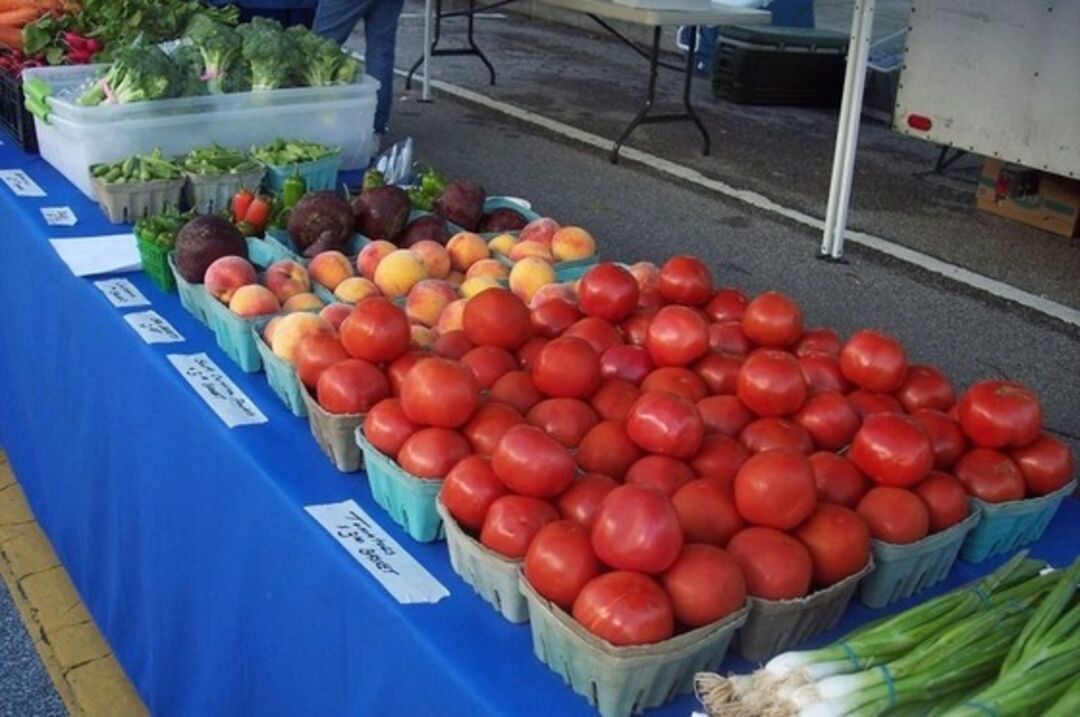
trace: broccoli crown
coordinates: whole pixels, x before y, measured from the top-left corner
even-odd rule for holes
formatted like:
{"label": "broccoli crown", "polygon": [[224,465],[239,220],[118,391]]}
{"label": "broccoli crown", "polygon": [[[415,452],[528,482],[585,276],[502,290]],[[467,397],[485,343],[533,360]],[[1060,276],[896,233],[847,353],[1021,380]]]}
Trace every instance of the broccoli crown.
{"label": "broccoli crown", "polygon": [[323,86],[353,82],[356,76],[362,69],[362,64],[343,50],[333,41],[319,36],[300,26],[292,27],[286,32],[302,55],[298,69],[299,84],[311,86]]}
{"label": "broccoli crown", "polygon": [[252,79],[252,90],[262,90],[292,86],[299,59],[299,53],[287,34],[282,29],[280,24],[274,21],[256,17],[249,25],[241,26],[242,48],[243,58],[250,64]]}
{"label": "broccoli crown", "polygon": [[172,53],[172,59],[176,69],[179,86],[177,95],[186,97],[205,94],[207,90],[206,83],[203,78],[205,67],[201,52],[193,44],[183,44]]}
{"label": "broccoli crown", "polygon": [[224,91],[225,79],[233,65],[240,59],[242,48],[241,37],[233,28],[215,21],[204,15],[198,15],[192,21],[187,30],[186,35],[201,52],[204,62],[208,88],[212,94]]}
{"label": "broccoli crown", "polygon": [[119,49],[115,52],[112,65],[102,79],[100,85],[106,97],[117,103],[125,103],[166,98],[176,96],[179,88],[176,69],[171,59],[158,46],[136,43],[128,47]]}

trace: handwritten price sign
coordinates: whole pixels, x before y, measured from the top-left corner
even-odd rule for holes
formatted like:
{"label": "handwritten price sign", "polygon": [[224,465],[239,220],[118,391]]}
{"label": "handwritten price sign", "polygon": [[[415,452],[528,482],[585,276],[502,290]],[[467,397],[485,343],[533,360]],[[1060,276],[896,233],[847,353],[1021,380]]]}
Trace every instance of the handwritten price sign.
{"label": "handwritten price sign", "polygon": [[239,426],[265,423],[269,420],[262,412],[205,353],[189,354],[169,354],[167,358],[202,399],[230,429]]}
{"label": "handwritten price sign", "polygon": [[46,193],[42,188],[21,169],[6,169],[0,171],[0,182],[3,182],[16,196],[23,197],[45,197]]}
{"label": "handwritten price sign", "polygon": [[94,285],[102,292],[114,307],[125,308],[147,306],[151,303],[131,281],[121,278],[95,281]]}
{"label": "handwritten price sign", "polygon": [[184,338],[166,319],[153,310],[125,314],[124,319],[139,335],[146,343],[151,344],[184,342]]}

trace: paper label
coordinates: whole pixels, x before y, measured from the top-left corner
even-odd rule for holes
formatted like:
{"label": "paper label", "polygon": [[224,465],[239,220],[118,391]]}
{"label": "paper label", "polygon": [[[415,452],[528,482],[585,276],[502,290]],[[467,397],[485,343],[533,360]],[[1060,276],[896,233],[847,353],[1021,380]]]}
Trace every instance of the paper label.
{"label": "paper label", "polygon": [[87,276],[135,271],[141,268],[141,260],[136,240],[132,233],[123,234],[55,239],[48,240],[61,259],[76,276]]}
{"label": "paper label", "polygon": [[450,594],[444,586],[399,544],[352,499],[340,503],[306,506],[305,510],[401,604],[427,604],[436,603]]}
{"label": "paper label", "polygon": [[77,218],[71,208],[67,206],[61,207],[43,207],[39,209],[46,222],[50,226],[74,226],[77,222]]}
{"label": "paper label", "polygon": [[0,170],[0,181],[7,185],[16,196],[25,197],[46,197],[45,191],[21,169],[10,169],[8,170]]}
{"label": "paper label", "polygon": [[130,280],[122,278],[100,280],[93,282],[98,289],[103,292],[112,305],[119,308],[127,308],[145,306],[149,306],[151,303]]}
{"label": "paper label", "polygon": [[171,354],[166,357],[202,399],[229,428],[240,426],[266,423],[268,419],[258,408],[233,382],[205,352],[187,355]]}
{"label": "paper label", "polygon": [[140,336],[148,344],[184,342],[184,338],[168,321],[153,310],[131,313],[124,315],[124,319]]}

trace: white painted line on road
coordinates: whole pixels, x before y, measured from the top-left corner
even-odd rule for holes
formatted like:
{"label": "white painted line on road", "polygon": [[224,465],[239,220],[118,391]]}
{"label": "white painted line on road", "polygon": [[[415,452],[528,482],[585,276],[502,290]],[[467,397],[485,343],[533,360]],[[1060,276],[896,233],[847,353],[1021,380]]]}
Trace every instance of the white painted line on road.
{"label": "white painted line on road", "polygon": [[[874,235],[849,229],[846,233],[846,241],[855,243],[1008,301],[1024,306],[1069,324],[1080,326],[1080,311],[1006,283]],[[763,211],[779,216],[820,232],[825,225],[822,219],[783,205],[760,193],[735,187],[722,181],[708,177],[695,169],[625,145],[620,156],[682,180],[743,202]],[[431,80],[431,87],[449,95],[477,104],[583,144],[607,151],[611,149],[614,141],[445,81]],[[398,75],[406,76],[405,70],[394,70]]]}

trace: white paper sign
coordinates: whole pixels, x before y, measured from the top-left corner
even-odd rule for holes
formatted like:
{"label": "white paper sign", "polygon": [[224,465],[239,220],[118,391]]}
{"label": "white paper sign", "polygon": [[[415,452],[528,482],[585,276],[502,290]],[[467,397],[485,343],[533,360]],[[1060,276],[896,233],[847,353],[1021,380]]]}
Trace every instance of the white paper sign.
{"label": "white paper sign", "polygon": [[60,257],[77,277],[99,274],[135,271],[141,268],[141,260],[134,234],[124,234],[49,240]]}
{"label": "white paper sign", "polygon": [[98,289],[103,292],[112,305],[119,308],[128,308],[144,306],[149,306],[151,303],[139,289],[127,279],[117,278],[116,279],[100,280],[93,282]]}
{"label": "white paper sign", "polygon": [[184,342],[184,338],[166,319],[153,310],[125,314],[124,319],[140,336],[148,344]]}
{"label": "white paper sign", "polygon": [[446,588],[404,549],[352,499],[339,503],[306,506],[305,510],[401,604],[427,604],[436,603],[450,594]]}
{"label": "white paper sign", "polygon": [[21,169],[8,169],[6,170],[0,170],[0,181],[7,185],[16,196],[25,197],[46,197],[45,191]]}
{"label": "white paper sign", "polygon": [[46,222],[50,226],[74,226],[77,222],[77,218],[72,209],[66,205],[62,207],[41,207],[40,211]]}
{"label": "white paper sign", "polygon": [[239,426],[265,423],[269,420],[261,411],[205,353],[187,355],[169,354],[167,358],[196,392],[230,429]]}

